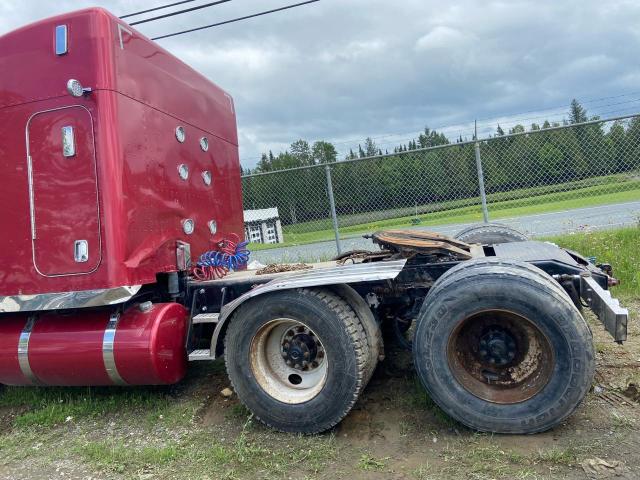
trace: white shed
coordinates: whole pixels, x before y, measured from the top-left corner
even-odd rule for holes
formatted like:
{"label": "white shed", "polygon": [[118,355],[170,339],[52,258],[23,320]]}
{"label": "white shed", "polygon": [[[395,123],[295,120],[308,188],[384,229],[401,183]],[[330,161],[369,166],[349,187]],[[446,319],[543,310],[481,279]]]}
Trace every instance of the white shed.
{"label": "white shed", "polygon": [[249,210],[244,210],[245,239],[253,243],[264,243],[271,244],[284,242],[281,223],[277,207],[272,208]]}

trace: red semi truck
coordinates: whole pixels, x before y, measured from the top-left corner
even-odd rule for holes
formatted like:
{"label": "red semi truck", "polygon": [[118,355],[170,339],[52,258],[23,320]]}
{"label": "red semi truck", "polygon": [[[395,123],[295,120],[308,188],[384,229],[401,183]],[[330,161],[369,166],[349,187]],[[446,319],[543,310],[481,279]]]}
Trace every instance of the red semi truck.
{"label": "red semi truck", "polygon": [[[350,254],[305,271],[261,274],[243,269],[243,257],[229,250],[243,233],[242,199],[234,103],[230,95],[118,18],[95,7],[37,22],[0,37],[0,166],[3,172],[0,196],[3,230],[0,240],[0,383],[8,385],[118,385],[169,384],[181,381],[191,360],[213,360],[224,355],[230,380],[240,400],[263,422],[282,431],[312,433],[332,428],[349,412],[384,354],[381,326],[389,324],[398,332],[414,327],[412,347],[417,374],[433,399],[451,416],[474,429],[508,433],[536,432],[550,428],[571,414],[589,390],[594,370],[593,338],[580,309],[590,307],[618,343],[626,339],[627,313],[607,291],[615,282],[610,265],[593,265],[578,254],[547,243],[530,241],[502,226],[484,225],[461,233],[456,239],[418,231],[388,231],[372,235],[380,251]],[[203,260],[221,256],[238,261],[229,275],[202,280]]]}

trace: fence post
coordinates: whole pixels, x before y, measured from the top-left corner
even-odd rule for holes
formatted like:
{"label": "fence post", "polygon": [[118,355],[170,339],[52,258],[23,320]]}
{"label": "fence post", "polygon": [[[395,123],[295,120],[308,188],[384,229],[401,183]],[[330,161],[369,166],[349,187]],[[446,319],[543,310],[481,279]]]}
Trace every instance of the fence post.
{"label": "fence post", "polygon": [[474,138],[475,142],[474,144],[475,158],[477,170],[479,189],[481,200],[484,223],[488,223],[489,219],[486,196],[483,171],[480,152],[480,144],[478,140],[477,129],[477,120],[474,124]]}
{"label": "fence post", "polygon": [[342,253],[339,232],[338,222],[335,205],[332,183],[330,166],[326,165],[325,169],[326,173],[327,187],[328,194],[331,212],[335,237],[337,252],[339,256]]}

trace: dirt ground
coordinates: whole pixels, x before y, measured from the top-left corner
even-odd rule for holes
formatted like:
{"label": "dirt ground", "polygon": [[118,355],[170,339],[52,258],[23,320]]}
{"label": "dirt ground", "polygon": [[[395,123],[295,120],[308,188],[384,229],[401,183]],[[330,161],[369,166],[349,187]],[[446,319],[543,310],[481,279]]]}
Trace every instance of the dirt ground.
{"label": "dirt ground", "polygon": [[58,404],[42,400],[43,391],[25,400],[5,401],[0,412],[0,478],[7,479],[174,479],[264,479],[437,479],[640,478],[640,329],[638,322],[640,299],[624,301],[631,307],[630,340],[622,346],[615,345],[591,317],[597,356],[597,373],[592,390],[578,411],[562,425],[546,433],[526,436],[487,435],[475,433],[449,419],[431,402],[413,375],[409,355],[393,349],[379,368],[356,407],[334,431],[308,438],[274,432],[255,422],[234,395],[225,398],[220,392],[229,385],[221,362],[199,364],[179,386],[159,389],[140,389],[128,394],[121,389],[62,390]]}

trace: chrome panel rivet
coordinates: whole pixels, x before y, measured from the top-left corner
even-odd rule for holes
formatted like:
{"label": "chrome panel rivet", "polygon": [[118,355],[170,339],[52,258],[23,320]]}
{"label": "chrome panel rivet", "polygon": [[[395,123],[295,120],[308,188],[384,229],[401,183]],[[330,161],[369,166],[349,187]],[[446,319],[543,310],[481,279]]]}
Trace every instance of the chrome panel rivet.
{"label": "chrome panel rivet", "polygon": [[208,226],[211,233],[214,236],[217,231],[217,223],[215,220],[211,220],[208,222]]}
{"label": "chrome panel rivet", "polygon": [[201,149],[205,152],[208,151],[209,147],[209,142],[207,138],[208,137],[201,137],[199,142],[200,144]]}
{"label": "chrome panel rivet", "polygon": [[185,128],[181,126],[177,126],[175,130],[175,135],[178,142],[183,143],[184,143],[186,137]]}
{"label": "chrome panel rivet", "polygon": [[210,171],[206,170],[201,173],[204,184],[208,186],[211,185],[212,179],[212,175]]}
{"label": "chrome panel rivet", "polygon": [[179,175],[182,180],[187,180],[189,175],[189,169],[187,165],[185,164],[180,164],[178,167],[178,171]]}
{"label": "chrome panel rivet", "polygon": [[184,233],[188,235],[191,235],[194,231],[195,227],[195,223],[193,219],[186,219],[182,221],[182,225]]}

